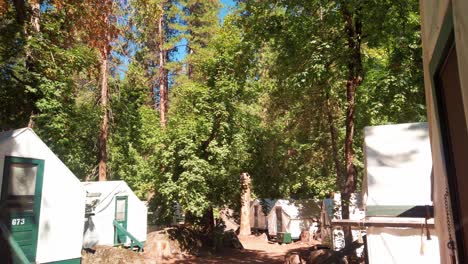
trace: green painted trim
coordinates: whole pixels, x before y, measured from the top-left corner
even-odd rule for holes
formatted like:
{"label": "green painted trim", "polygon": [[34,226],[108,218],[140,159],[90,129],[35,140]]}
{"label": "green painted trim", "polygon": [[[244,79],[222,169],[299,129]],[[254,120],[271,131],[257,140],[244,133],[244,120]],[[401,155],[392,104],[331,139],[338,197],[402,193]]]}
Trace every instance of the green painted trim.
{"label": "green painted trim", "polygon": [[438,38],[431,57],[430,59],[429,68],[431,86],[431,90],[432,96],[434,100],[434,110],[433,112],[437,121],[439,131],[442,131],[440,125],[440,111],[438,103],[436,76],[438,72],[443,65],[449,48],[451,48],[447,46],[454,34],[453,15],[452,9],[450,4],[448,8],[447,12],[444,18]]}
{"label": "green painted trim", "polygon": [[133,244],[137,245],[139,248],[139,252],[143,251],[144,245],[143,243],[139,241],[129,232],[121,225],[115,220],[113,220],[113,224],[115,227],[117,229],[123,232],[130,238],[131,242],[131,249],[133,249]]}
{"label": "green painted trim", "polygon": [[453,17],[453,13],[451,5],[449,5],[448,9],[444,18],[439,34],[430,62],[429,66],[431,77],[433,78],[435,73],[437,72],[444,62],[445,58],[444,54],[447,48],[447,43],[449,42],[450,38],[454,31]]}
{"label": "green painted trim", "polygon": [[56,261],[44,263],[45,264],[81,264],[81,257],[77,258],[71,259]]}
{"label": "green painted trim", "polygon": [[[117,202],[120,200],[125,200],[125,219],[122,224],[123,228],[125,229],[127,228],[128,216],[128,196],[116,196],[115,198],[115,202],[114,219],[114,221],[117,213]],[[114,234],[114,244],[118,244],[118,233],[117,229],[115,229]],[[120,222],[119,223],[120,225]]]}
{"label": "green painted trim", "polygon": [[[434,102],[434,111],[433,111],[436,121],[436,125],[440,132],[440,147],[443,152],[443,157],[444,169],[446,170],[448,187],[450,191],[450,199],[452,206],[452,211],[455,228],[455,238],[456,248],[464,248],[463,234],[463,230],[461,227],[459,212],[459,200],[456,180],[449,176],[447,176],[453,174],[454,170],[449,139],[448,131],[448,125],[445,119],[441,119],[441,115],[447,115],[443,101],[440,80],[438,76],[444,64],[450,49],[456,46],[453,15],[452,5],[450,3],[444,18],[429,65],[430,80],[432,87],[431,91]],[[456,250],[459,262],[464,263],[466,255],[462,250]],[[462,75],[460,71],[458,75]]]}
{"label": "green painted trim", "polygon": [[433,218],[433,206],[425,206],[403,205],[391,205],[381,206],[376,205],[372,206],[366,206],[366,217],[411,217],[426,218],[427,214],[431,218]]}
{"label": "green painted trim", "polygon": [[30,158],[9,156],[5,156],[3,175],[2,190],[0,201],[2,202],[6,200],[8,193],[9,177],[10,171],[9,169],[11,164],[33,164],[37,166],[37,171],[35,187],[34,201],[33,214],[37,225],[33,225],[33,230],[34,238],[33,236],[34,258],[35,258],[37,253],[38,235],[39,228],[40,222],[40,214],[42,194],[42,189],[44,172],[45,162],[46,161],[38,159]]}

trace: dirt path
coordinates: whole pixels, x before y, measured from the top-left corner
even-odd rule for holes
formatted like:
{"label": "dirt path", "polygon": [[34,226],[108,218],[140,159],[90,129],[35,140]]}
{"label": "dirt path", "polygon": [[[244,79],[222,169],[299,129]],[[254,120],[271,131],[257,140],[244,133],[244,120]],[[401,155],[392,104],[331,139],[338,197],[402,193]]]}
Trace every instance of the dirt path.
{"label": "dirt path", "polygon": [[222,252],[215,255],[212,255],[200,257],[186,257],[183,259],[166,259],[161,263],[176,264],[188,263],[201,264],[242,263],[240,264],[255,263],[263,263],[282,264],[284,261],[284,257],[288,251],[297,250],[303,248],[307,248],[317,243],[314,242],[306,243],[297,242],[286,245],[280,245],[276,243],[266,241],[254,236],[250,236],[248,237],[241,237],[239,238],[244,247],[244,250],[227,249]]}
{"label": "dirt path", "polygon": [[148,254],[133,252],[127,249],[104,246],[97,247],[95,253],[91,254],[83,252],[83,259],[82,263],[87,264],[124,264],[128,263],[137,264],[154,264],[158,263],[177,264],[187,263],[200,264],[227,264],[232,263],[237,264],[260,263],[283,264],[286,252],[309,248],[317,242],[303,243],[299,242],[280,245],[276,243],[268,241],[265,238],[252,236],[238,238],[245,249],[241,250],[227,248],[222,251],[215,254],[206,253],[199,257],[182,254],[164,259],[155,259],[155,256],[149,256]]}

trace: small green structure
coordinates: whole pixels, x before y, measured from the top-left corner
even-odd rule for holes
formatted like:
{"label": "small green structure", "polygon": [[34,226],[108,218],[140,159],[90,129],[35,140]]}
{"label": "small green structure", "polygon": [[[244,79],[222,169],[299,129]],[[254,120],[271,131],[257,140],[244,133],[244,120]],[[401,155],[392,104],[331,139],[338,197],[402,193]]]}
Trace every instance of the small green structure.
{"label": "small green structure", "polygon": [[283,243],[287,244],[292,243],[292,240],[291,233],[285,232],[277,232],[277,242],[282,244]]}

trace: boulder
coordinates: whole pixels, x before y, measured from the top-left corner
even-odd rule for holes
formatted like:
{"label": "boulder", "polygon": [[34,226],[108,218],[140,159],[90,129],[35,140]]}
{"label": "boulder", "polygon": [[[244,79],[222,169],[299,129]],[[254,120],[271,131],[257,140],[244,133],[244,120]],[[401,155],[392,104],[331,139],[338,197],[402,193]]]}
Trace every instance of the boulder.
{"label": "boulder", "polygon": [[300,241],[303,242],[309,242],[313,239],[310,238],[312,237],[310,231],[304,230],[302,230],[300,236]]}
{"label": "boulder", "polygon": [[243,245],[242,244],[239,240],[237,236],[234,232],[230,231],[229,231],[225,233],[223,239],[223,245],[226,247],[238,249],[244,249]]}
{"label": "boulder", "polygon": [[294,252],[293,252],[286,254],[284,262],[284,264],[301,264],[304,262],[302,262],[300,257],[298,253]]}
{"label": "boulder", "polygon": [[330,250],[324,249],[320,249],[311,252],[310,255],[307,260],[307,264],[318,264],[323,263],[323,261],[332,256],[332,252],[331,254]]}

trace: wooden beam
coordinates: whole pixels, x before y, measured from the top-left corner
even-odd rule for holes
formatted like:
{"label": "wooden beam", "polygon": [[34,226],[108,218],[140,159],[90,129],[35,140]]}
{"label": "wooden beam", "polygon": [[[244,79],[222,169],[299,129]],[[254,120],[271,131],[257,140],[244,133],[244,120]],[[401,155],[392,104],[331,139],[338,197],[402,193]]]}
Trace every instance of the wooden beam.
{"label": "wooden beam", "polygon": [[366,216],[371,217],[401,217],[430,218],[434,218],[434,210],[433,206],[425,206],[403,205],[392,205],[380,206],[376,205],[370,206],[370,205],[366,207]]}
{"label": "wooden beam", "polygon": [[[419,218],[398,218],[372,217],[372,218],[360,220],[340,219],[332,220],[331,226],[342,226],[363,227],[403,227],[420,228],[425,225],[425,219]],[[434,219],[428,219],[427,224],[427,228],[434,228]]]}

